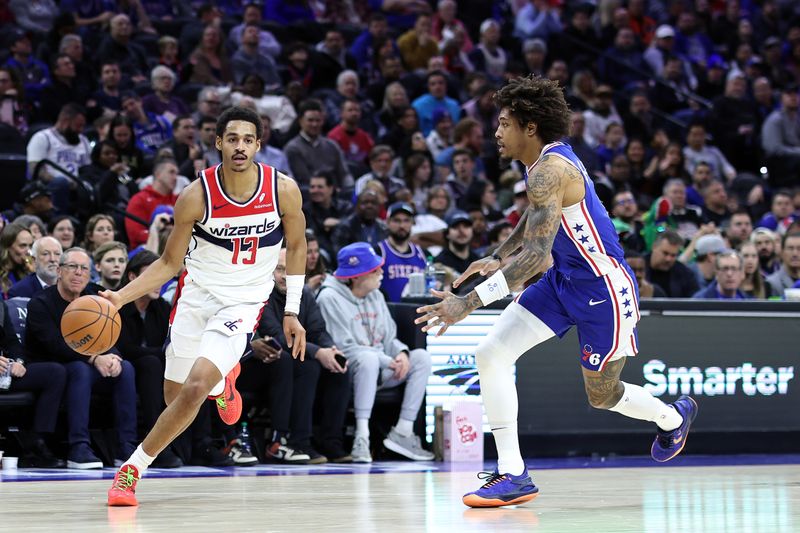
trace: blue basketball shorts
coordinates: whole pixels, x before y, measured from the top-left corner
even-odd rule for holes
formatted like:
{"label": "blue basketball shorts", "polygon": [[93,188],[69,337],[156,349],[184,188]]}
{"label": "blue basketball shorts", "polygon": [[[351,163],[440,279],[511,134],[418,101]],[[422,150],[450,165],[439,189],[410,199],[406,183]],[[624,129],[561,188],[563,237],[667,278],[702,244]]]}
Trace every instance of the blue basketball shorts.
{"label": "blue basketball shorts", "polygon": [[593,371],[602,371],[608,362],[626,356],[634,356],[638,351],[637,323],[640,318],[638,304],[638,287],[634,276],[627,264],[622,264],[604,276],[587,279],[568,277],[552,268],[546,272],[542,278],[519,295],[515,301],[546,324],[561,339],[572,326],[576,325],[581,349],[580,361],[583,367]]}

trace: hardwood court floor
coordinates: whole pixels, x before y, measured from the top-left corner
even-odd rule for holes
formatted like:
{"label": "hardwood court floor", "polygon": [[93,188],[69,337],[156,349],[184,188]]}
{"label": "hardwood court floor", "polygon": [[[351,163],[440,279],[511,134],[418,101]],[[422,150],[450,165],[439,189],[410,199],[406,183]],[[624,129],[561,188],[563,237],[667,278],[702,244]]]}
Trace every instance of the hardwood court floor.
{"label": "hardwood court floor", "polygon": [[[0,483],[0,532],[58,531],[163,532],[333,531],[360,532],[515,532],[692,532],[800,532],[800,464],[749,466],[693,466],[679,467],[547,469],[536,470],[533,478],[542,491],[537,499],[523,506],[501,509],[466,509],[459,500],[463,492],[477,488],[475,471],[437,471],[440,467],[417,470],[406,462],[380,473],[349,467],[346,474],[292,475],[289,469],[263,476],[258,470],[226,469],[225,477],[157,478],[162,473],[154,472],[139,484],[139,508],[106,508],[104,498],[110,479],[59,481],[7,482],[13,478],[5,472]],[[112,469],[85,474],[85,477],[111,476]],[[183,476],[197,476],[201,471],[183,468]],[[318,474],[336,469],[314,469]]]}

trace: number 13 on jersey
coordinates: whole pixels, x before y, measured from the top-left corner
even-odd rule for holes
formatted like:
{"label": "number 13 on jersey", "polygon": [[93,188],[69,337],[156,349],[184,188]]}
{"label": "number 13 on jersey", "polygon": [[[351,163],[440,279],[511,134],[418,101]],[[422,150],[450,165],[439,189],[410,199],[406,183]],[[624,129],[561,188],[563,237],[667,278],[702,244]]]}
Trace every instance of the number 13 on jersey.
{"label": "number 13 on jersey", "polygon": [[250,265],[255,264],[258,247],[258,238],[253,236],[248,237],[232,239],[233,245],[232,264],[238,264],[239,262],[240,253],[243,252],[248,255],[241,260],[241,264]]}

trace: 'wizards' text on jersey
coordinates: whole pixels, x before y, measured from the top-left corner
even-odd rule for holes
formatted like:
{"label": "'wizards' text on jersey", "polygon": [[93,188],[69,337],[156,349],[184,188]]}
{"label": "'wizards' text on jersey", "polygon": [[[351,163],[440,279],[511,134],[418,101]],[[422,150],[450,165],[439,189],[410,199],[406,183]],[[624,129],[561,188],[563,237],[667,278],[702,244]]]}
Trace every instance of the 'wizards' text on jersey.
{"label": "'wizards' text on jersey", "polygon": [[280,218],[278,200],[278,175],[275,169],[257,162],[259,181],[254,194],[247,202],[239,203],[228,196],[222,187],[221,165],[209,168],[202,172],[200,177],[204,190],[206,208],[204,219],[194,224],[192,240],[185,259],[187,274],[191,279],[226,304],[263,302],[268,299],[274,284],[272,275],[277,263],[284,234]]}

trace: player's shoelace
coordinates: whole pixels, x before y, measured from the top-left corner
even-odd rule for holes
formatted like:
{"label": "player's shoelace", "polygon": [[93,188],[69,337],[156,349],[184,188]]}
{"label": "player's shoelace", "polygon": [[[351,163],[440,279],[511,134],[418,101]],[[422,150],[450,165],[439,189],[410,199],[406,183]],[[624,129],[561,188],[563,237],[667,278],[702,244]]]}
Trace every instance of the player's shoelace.
{"label": "player's shoelace", "polygon": [[116,488],[125,491],[132,487],[136,483],[137,479],[133,473],[133,469],[129,467],[127,469],[119,471],[119,475],[117,479],[114,484],[114,488]]}
{"label": "player's shoelace", "polygon": [[499,473],[495,472],[488,472],[484,471],[478,473],[477,477],[482,480],[487,480],[481,488],[483,489],[488,488],[493,486],[501,481],[506,478],[505,474],[500,475]]}
{"label": "player's shoelace", "polygon": [[215,400],[217,404],[217,405],[220,409],[225,410],[227,409],[227,403],[225,398],[224,395],[220,395],[222,396],[216,398]]}

